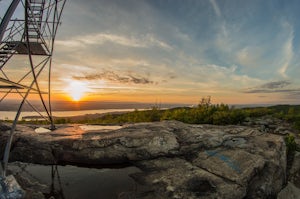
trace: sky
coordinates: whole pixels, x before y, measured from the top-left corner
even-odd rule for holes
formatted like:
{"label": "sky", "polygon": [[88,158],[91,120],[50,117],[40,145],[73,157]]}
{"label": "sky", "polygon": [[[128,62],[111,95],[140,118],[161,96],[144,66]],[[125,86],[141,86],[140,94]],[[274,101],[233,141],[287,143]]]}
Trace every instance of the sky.
{"label": "sky", "polygon": [[[300,104],[300,5],[300,1],[294,0],[253,0],[249,1],[235,0],[92,0],[86,1],[76,0],[68,0],[62,16],[62,22],[57,35],[53,60],[52,86],[54,99],[69,98],[74,92],[79,91],[77,98],[83,100],[98,100],[150,102],[196,104],[202,97],[211,96],[212,103],[241,104]],[[10,0],[2,0],[0,4],[7,4]]]}

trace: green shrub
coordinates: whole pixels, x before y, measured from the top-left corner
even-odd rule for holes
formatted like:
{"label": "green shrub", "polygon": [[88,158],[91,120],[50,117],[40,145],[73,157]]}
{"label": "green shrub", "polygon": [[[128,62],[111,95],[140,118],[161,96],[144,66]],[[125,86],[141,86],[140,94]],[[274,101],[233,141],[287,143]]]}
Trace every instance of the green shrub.
{"label": "green shrub", "polygon": [[300,121],[299,120],[294,123],[294,128],[298,130],[300,130]]}
{"label": "green shrub", "polygon": [[293,152],[297,150],[297,144],[296,144],[294,135],[290,134],[289,134],[285,137],[285,141],[288,153],[289,152]]}
{"label": "green shrub", "polygon": [[225,111],[218,111],[214,113],[213,116],[213,124],[216,125],[225,125],[230,123],[230,113]]}

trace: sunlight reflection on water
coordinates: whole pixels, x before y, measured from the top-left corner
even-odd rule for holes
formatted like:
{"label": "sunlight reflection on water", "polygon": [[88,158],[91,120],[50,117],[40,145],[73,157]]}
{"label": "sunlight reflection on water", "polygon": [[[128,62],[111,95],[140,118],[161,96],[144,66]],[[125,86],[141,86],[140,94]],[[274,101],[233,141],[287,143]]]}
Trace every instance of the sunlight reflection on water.
{"label": "sunlight reflection on water", "polygon": [[120,129],[123,127],[119,125],[118,126],[114,125],[115,126],[98,125],[81,125],[79,126],[82,130],[87,131],[102,130],[115,130]]}
{"label": "sunlight reflection on water", "polygon": [[52,131],[46,128],[40,127],[38,128],[36,128],[35,131],[37,133],[49,133]]}

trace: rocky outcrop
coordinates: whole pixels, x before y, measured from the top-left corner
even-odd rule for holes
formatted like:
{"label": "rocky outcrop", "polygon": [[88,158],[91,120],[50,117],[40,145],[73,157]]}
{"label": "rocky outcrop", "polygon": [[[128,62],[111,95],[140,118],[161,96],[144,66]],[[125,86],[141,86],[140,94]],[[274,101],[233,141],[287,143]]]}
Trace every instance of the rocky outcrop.
{"label": "rocky outcrop", "polygon": [[[242,124],[250,126],[261,130],[261,131],[270,133],[280,135],[284,138],[288,135],[294,137],[299,151],[300,138],[299,133],[300,132],[293,128],[291,124],[285,121],[269,116],[263,116],[265,117],[252,118],[248,118],[246,122]],[[299,194],[300,184],[300,153],[289,149],[289,153],[287,157],[287,180],[286,187],[282,190],[278,196],[278,198],[300,198]]]}
{"label": "rocky outcrop", "polygon": [[[260,128],[243,126],[191,125],[173,121],[136,124],[126,126],[118,130],[101,132],[102,131],[83,131],[77,126],[63,126],[50,133],[37,135],[31,127],[18,127],[11,152],[11,160],[45,164],[65,163],[70,164],[94,164],[98,165],[130,163],[135,165],[143,171],[132,176],[136,181],[148,188],[133,194],[135,198],[271,198],[276,196],[286,182],[286,149],[284,140],[281,136],[264,131]],[[0,136],[6,136],[7,132],[3,132]]]}
{"label": "rocky outcrop", "polygon": [[291,181],[289,182],[294,183],[300,190],[300,152],[295,152],[292,165],[291,164],[291,169],[289,170],[288,181]]}
{"label": "rocky outcrop", "polygon": [[267,115],[267,116],[260,117],[248,118],[243,122],[243,125],[253,127],[251,128],[256,128],[263,132],[267,132],[269,133],[276,134],[284,136],[289,134],[293,134],[295,133],[295,129],[293,129],[291,124],[283,120],[276,118]]}

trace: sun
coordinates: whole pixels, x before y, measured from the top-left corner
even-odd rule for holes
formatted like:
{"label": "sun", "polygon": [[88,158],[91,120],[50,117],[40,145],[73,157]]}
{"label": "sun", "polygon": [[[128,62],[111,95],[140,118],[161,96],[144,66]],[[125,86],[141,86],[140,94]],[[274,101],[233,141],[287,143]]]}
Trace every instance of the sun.
{"label": "sun", "polygon": [[85,82],[79,81],[72,81],[68,84],[70,85],[66,88],[66,92],[71,96],[73,101],[78,101],[87,93],[88,89],[87,84]]}

